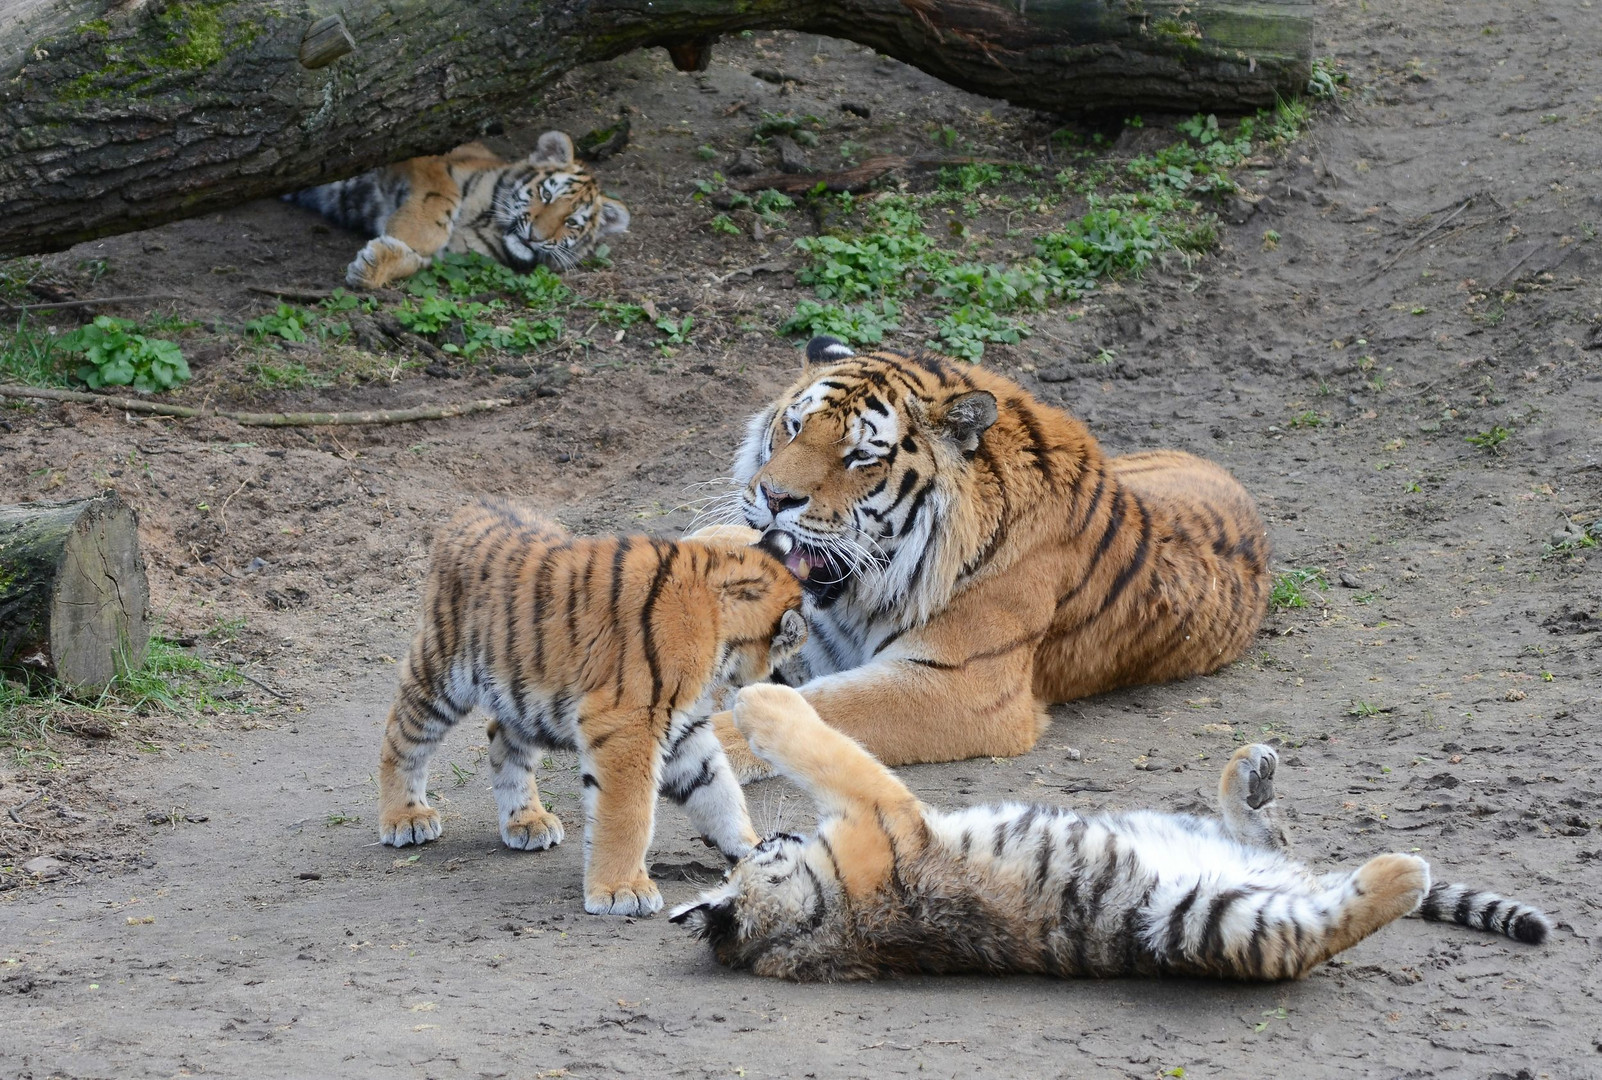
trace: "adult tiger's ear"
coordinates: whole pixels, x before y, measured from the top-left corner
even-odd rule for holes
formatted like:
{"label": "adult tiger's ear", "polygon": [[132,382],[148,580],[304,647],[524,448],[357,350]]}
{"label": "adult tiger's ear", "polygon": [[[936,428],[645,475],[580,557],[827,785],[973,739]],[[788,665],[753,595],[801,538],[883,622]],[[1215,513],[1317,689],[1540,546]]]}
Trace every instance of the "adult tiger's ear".
{"label": "adult tiger's ear", "polygon": [[836,362],[856,355],[850,347],[836,338],[819,335],[810,340],[806,348],[806,359],[808,364],[822,364]]}
{"label": "adult tiger's ear", "polygon": [[806,640],[808,632],[804,616],[797,609],[790,609],[785,611],[781,617],[778,628],[770,647],[770,661],[772,666],[776,666],[794,654]]}
{"label": "adult tiger's ear", "polygon": [[601,209],[599,235],[605,236],[623,232],[628,228],[631,218],[628,210],[622,202],[604,196],[601,200]]}
{"label": "adult tiger's ear", "polygon": [[552,130],[541,135],[535,148],[528,156],[527,160],[530,165],[565,167],[574,164],[574,146],[569,136],[563,132]]}
{"label": "adult tiger's ear", "polygon": [[977,449],[979,439],[997,420],[998,414],[995,396],[986,391],[978,390],[956,396],[948,401],[943,412],[936,417],[936,421],[948,437],[965,453],[970,453]]}
{"label": "adult tiger's ear", "polygon": [[699,900],[685,904],[673,910],[669,917],[670,923],[681,924],[688,922],[701,938],[711,940],[714,945],[724,942],[736,935],[736,926],[733,897],[723,894],[706,894]]}

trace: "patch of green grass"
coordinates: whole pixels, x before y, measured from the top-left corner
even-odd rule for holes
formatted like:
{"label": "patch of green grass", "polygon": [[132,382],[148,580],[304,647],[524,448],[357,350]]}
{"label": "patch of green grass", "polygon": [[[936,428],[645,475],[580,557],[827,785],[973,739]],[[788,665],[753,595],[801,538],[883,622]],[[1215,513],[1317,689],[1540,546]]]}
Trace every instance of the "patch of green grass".
{"label": "patch of green grass", "polygon": [[244,323],[244,329],[254,340],[261,341],[274,338],[290,342],[303,343],[314,338],[319,341],[342,340],[350,336],[349,322],[333,320],[330,313],[341,310],[350,310],[354,307],[328,307],[331,301],[325,301],[323,311],[312,310],[280,302],[273,311]]}
{"label": "patch of green grass", "polygon": [[1308,429],[1320,427],[1324,421],[1323,416],[1314,410],[1306,410],[1295,415],[1288,421],[1286,427],[1294,429]]}
{"label": "patch of green grass", "polygon": [[313,371],[304,364],[296,361],[274,363],[263,360],[247,363],[246,368],[254,377],[257,385],[268,390],[301,389],[318,389],[333,386],[334,380],[325,374]]}
{"label": "patch of green grass", "polygon": [[742,231],[736,223],[724,213],[719,213],[710,221],[710,226],[713,231],[736,237],[743,236]]}
{"label": "patch of green grass", "polygon": [[201,658],[157,634],[151,638],[143,666],[136,671],[119,673],[110,685],[98,693],[77,693],[38,675],[0,677],[0,750],[18,766],[35,765],[51,766],[59,760],[52,746],[53,738],[65,723],[95,720],[117,726],[132,717],[160,713],[189,717],[207,708],[219,711],[249,708],[240,691],[246,682],[233,668]]}
{"label": "patch of green grass", "polygon": [[1512,433],[1507,427],[1496,425],[1489,430],[1465,437],[1465,441],[1483,450],[1495,452]]}
{"label": "patch of green grass", "polygon": [[780,326],[778,331],[781,335],[811,337],[822,335],[832,336],[850,344],[879,344],[887,331],[900,329],[898,304],[889,299],[857,305],[822,304],[815,300],[805,299],[799,302],[789,319]]}
{"label": "patch of green grass", "polygon": [[1269,599],[1270,611],[1281,611],[1309,607],[1309,598],[1318,598],[1318,593],[1327,588],[1328,584],[1323,568],[1309,567],[1284,571],[1275,575]]}
{"label": "patch of green grass", "polygon": [[133,386],[138,392],[149,393],[170,389],[191,378],[188,366],[178,345],[173,342],[140,334],[132,321],[101,315],[90,324],[59,337],[55,345],[63,352],[81,356],[83,361],[75,372],[77,378],[94,390],[106,386]]}
{"label": "patch of green grass", "polygon": [[0,329],[0,380],[21,383],[32,386],[66,386],[70,382],[62,365],[66,355],[60,348],[59,336],[32,323],[24,312],[13,327]]}

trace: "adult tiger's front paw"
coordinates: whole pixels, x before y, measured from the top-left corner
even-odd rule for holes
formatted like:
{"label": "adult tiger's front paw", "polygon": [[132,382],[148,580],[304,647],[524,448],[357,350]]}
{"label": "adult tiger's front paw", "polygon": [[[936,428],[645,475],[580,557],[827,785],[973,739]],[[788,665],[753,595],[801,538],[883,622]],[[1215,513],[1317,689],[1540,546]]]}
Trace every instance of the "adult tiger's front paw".
{"label": "adult tiger's front paw", "polygon": [[642,875],[631,882],[614,886],[586,886],[585,910],[591,914],[641,917],[653,915],[664,906],[658,887],[647,877]]}

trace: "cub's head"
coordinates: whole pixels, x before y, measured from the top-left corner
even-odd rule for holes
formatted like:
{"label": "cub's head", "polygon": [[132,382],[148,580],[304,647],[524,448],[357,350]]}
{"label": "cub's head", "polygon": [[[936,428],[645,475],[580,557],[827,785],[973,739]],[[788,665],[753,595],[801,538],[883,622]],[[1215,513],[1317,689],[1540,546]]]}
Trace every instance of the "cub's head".
{"label": "cub's head", "polygon": [[536,148],[519,168],[506,172],[495,195],[494,208],[507,255],[516,269],[528,270],[539,264],[559,272],[573,267],[605,236],[626,231],[631,217],[622,202],[603,196],[595,180],[575,158],[572,140],[562,132],[550,131],[541,136]]}
{"label": "cub's head", "polygon": [[698,546],[707,550],[705,582],[717,605],[719,651],[715,664],[712,690],[719,693],[764,680],[799,651],[807,636],[800,585],[778,560],[765,552],[725,536],[689,537],[680,544]]}
{"label": "cub's head", "polygon": [[669,917],[672,923],[686,924],[711,945],[720,964],[761,974],[810,981],[867,977],[872,969],[858,970],[852,951],[839,947],[841,901],[838,883],[826,885],[833,875],[821,874],[808,864],[809,840],[781,831],[768,836],[730,869],[724,884],[675,909]]}
{"label": "cub's head", "polygon": [[750,421],[735,467],[746,522],[764,534],[762,541],[804,585],[813,603],[826,607],[853,588],[868,602],[884,608],[907,600],[927,608],[943,602],[930,578],[921,592],[915,588],[925,571],[954,580],[956,568],[922,567],[962,500],[962,485],[982,437],[997,418],[996,396],[976,386],[965,365],[929,353],[904,354],[887,350],[859,356],[834,338],[818,337],[807,346],[808,364],[800,380]]}

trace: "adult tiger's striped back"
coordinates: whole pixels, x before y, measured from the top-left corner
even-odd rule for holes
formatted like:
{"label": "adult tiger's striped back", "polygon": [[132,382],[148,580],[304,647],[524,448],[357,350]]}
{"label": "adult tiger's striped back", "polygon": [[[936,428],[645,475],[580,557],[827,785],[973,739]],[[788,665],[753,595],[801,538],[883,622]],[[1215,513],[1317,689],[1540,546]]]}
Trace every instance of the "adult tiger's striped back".
{"label": "adult tiger's striped back", "polygon": [[540,266],[559,271],[572,268],[605,237],[626,230],[630,219],[625,205],[602,195],[596,181],[576,159],[569,136],[553,130],[542,135],[535,150],[521,161],[507,163],[477,142],[461,146],[446,155],[411,159],[355,177],[288,195],[284,199],[315,210],[343,226],[373,237],[347,269],[347,283],[356,288],[378,288],[419,271],[439,252],[478,252],[523,273]]}
{"label": "adult tiger's striped back", "polygon": [[399,847],[440,836],[440,817],[426,799],[428,763],[446,731],[477,706],[489,711],[489,753],[503,841],[512,848],[543,849],[563,840],[564,826],[541,802],[533,773],[539,748],[576,748],[579,752],[586,819],[585,905],[591,913],[651,914],[662,902],[644,867],[658,791],[684,806],[694,823],[727,857],[738,857],[755,841],[741,793],[706,718],[727,690],[764,677],[797,649],[805,635],[798,585],[776,560],[725,535],[706,535],[674,542],[638,537],[579,539],[511,503],[488,501],[458,513],[436,538],[425,583],[422,622],[405,662],[380,751],[380,840]]}
{"label": "adult tiger's striped back", "polygon": [[[808,346],[809,364],[797,382],[751,421],[735,467],[742,517],[805,584],[810,640],[787,676],[830,723],[858,739],[889,764],[1017,754],[1031,748],[1044,724],[1044,705],[1139,683],[1171,680],[1214,670],[1242,654],[1265,614],[1269,588],[1267,535],[1249,494],[1220,466],[1180,451],[1158,451],[1108,458],[1083,424],[992,371],[926,352],[877,351],[858,356],[834,339],[818,338]],[[762,771],[721,715],[720,736],[747,776]]]}

